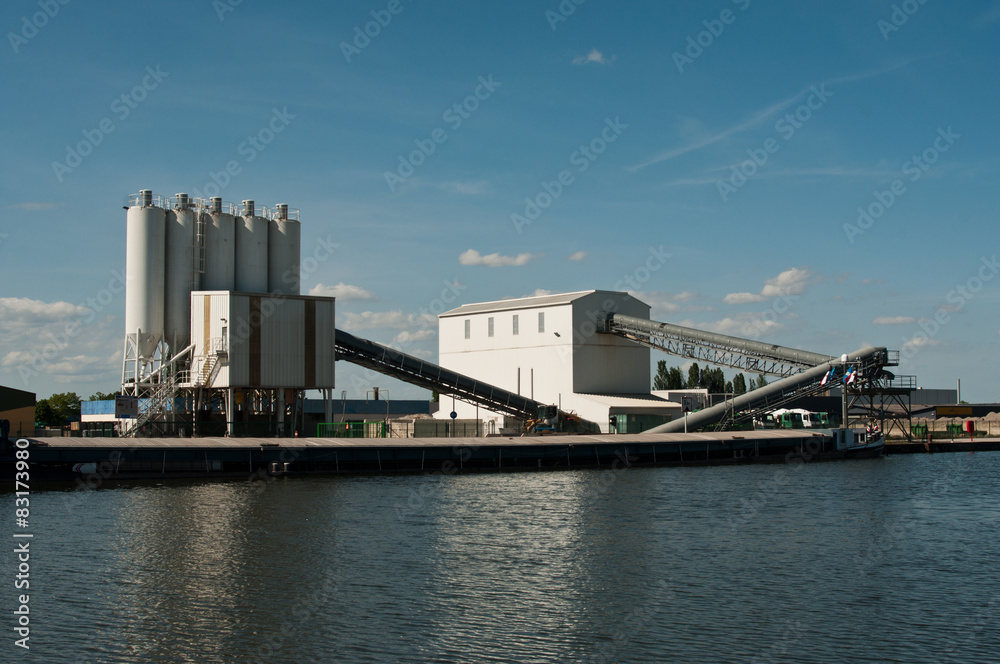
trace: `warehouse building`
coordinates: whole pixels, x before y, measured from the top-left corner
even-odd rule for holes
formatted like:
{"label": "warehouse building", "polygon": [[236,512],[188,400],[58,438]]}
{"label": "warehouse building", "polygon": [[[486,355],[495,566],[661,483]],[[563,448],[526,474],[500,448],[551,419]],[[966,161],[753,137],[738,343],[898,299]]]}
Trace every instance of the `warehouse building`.
{"label": "warehouse building", "polygon": [[[439,364],[444,367],[529,398],[558,407],[599,425],[602,432],[637,433],[680,416],[682,406],[650,394],[650,349],[613,335],[597,333],[597,324],[604,311],[649,319],[650,306],[624,292],[593,290],[562,294],[530,297],[464,305],[439,316]],[[485,419],[487,431],[499,431],[508,426],[505,416],[444,396],[437,418]]]}
{"label": "warehouse building", "polygon": [[33,436],[35,428],[34,423],[36,399],[36,394],[8,387],[0,386],[0,420],[7,420],[10,424],[9,433],[10,437]]}

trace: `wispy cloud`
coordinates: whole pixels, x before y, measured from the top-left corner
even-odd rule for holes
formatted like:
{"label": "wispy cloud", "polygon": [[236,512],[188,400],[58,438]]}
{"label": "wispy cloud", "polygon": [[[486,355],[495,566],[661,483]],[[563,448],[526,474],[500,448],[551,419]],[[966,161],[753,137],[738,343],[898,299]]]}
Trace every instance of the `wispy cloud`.
{"label": "wispy cloud", "polygon": [[893,317],[887,316],[876,317],[872,322],[873,325],[891,325],[912,324],[916,322],[916,318],[911,316],[897,316]]}
{"label": "wispy cloud", "polygon": [[425,340],[434,337],[436,334],[436,330],[430,328],[414,331],[404,330],[393,337],[393,343],[403,345]]}
{"label": "wispy cloud", "polygon": [[979,15],[975,22],[975,27],[984,27],[1000,20],[1000,3]]}
{"label": "wispy cloud", "polygon": [[695,305],[689,303],[697,297],[695,293],[685,291],[685,292],[675,294],[656,291],[641,292],[637,291],[629,291],[632,296],[650,305],[651,309],[650,317],[654,320],[661,320],[672,314],[680,312],[690,312],[711,310],[711,307]]}
{"label": "wispy cloud", "polygon": [[17,209],[30,212],[57,209],[65,205],[64,203],[44,202],[23,202],[15,204],[9,205],[4,209]]}
{"label": "wispy cloud", "polygon": [[505,256],[498,253],[494,253],[483,256],[476,249],[469,249],[461,254],[459,257],[460,264],[469,266],[482,265],[490,267],[517,266],[522,266],[541,256],[541,254],[521,253],[516,256]]}
{"label": "wispy cloud", "polygon": [[481,195],[489,192],[489,183],[486,181],[454,181],[452,182],[445,182],[438,186],[443,190],[452,193],[467,195]]}
{"label": "wispy cloud", "polygon": [[665,151],[645,162],[629,168],[630,171],[636,171],[664,161],[668,161],[685,154],[708,146],[723,140],[732,135],[758,125],[771,117],[776,113],[786,108],[803,96],[809,89],[778,101],[777,101],[749,116],[735,125],[696,140],[682,146]]}
{"label": "wispy cloud", "polygon": [[934,55],[896,60],[883,67],[831,78],[805,87],[793,95],[780,99],[751,114],[734,125],[690,142],[684,145],[662,152],[649,160],[629,168],[633,172],[664,161],[668,161],[680,156],[706,147],[719,142],[733,135],[757,126],[810,94],[812,87],[826,85],[834,86],[841,85],[885,74],[908,65],[920,59]]}
{"label": "wispy cloud", "polygon": [[312,296],[331,297],[343,300],[377,300],[375,294],[359,286],[352,285],[341,282],[335,285],[330,286],[319,283],[308,291],[308,294]]}
{"label": "wispy cloud", "polygon": [[567,257],[567,260],[577,262],[583,261],[588,255],[586,251],[577,251]]}
{"label": "wispy cloud", "polygon": [[347,331],[358,330],[365,330],[385,328],[403,330],[413,328],[429,328],[437,324],[437,318],[430,314],[421,314],[405,313],[399,310],[380,312],[369,311],[358,313],[346,312],[342,314],[338,311],[338,326],[342,325]]}
{"label": "wispy cloud", "polygon": [[596,49],[594,49],[586,55],[577,57],[572,60],[574,65],[591,64],[589,63],[600,64],[609,64],[614,61],[615,56],[611,56],[611,59],[606,58],[602,52]]}

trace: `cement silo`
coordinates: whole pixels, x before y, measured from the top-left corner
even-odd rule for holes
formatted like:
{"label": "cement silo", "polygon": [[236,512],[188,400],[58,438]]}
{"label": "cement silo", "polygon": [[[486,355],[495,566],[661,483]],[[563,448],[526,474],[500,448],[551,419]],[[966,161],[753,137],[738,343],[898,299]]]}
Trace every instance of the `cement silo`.
{"label": "cement silo", "polygon": [[205,263],[201,286],[203,290],[231,291],[235,289],[235,220],[231,204],[224,208],[221,198],[215,197],[210,200],[209,214],[206,220],[205,247]]}
{"label": "cement silo", "polygon": [[154,204],[152,190],[142,190],[127,210],[126,229],[126,299],[125,316],[126,338],[132,343],[139,358],[152,358],[157,346],[162,339],[164,330],[165,266],[165,240],[166,210]]}
{"label": "cement silo", "polygon": [[269,220],[256,214],[254,200],[244,200],[242,216],[235,220],[235,290],[241,292],[268,292],[268,262]]}
{"label": "cement silo", "polygon": [[287,204],[277,204],[274,217],[269,224],[268,283],[268,292],[295,295],[300,293],[300,265],[301,229],[297,211],[290,214]]}
{"label": "cement silo", "polygon": [[198,211],[192,209],[188,195],[183,193],[178,193],[173,208],[166,213],[166,253],[164,331],[164,338],[174,353],[182,350],[190,343],[190,293],[199,288],[198,279],[199,274],[195,271],[196,249],[196,228]]}

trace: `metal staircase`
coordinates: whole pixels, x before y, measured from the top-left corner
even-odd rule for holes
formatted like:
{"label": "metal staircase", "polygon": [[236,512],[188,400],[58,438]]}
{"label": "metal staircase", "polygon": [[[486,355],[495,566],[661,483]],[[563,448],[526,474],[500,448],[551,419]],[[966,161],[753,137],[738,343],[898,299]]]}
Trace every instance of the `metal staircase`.
{"label": "metal staircase", "polygon": [[168,410],[168,406],[172,403],[179,389],[180,377],[178,373],[169,373],[150,394],[148,398],[140,401],[140,415],[131,424],[130,429],[125,433],[132,436],[136,435],[142,427],[156,417],[164,415]]}

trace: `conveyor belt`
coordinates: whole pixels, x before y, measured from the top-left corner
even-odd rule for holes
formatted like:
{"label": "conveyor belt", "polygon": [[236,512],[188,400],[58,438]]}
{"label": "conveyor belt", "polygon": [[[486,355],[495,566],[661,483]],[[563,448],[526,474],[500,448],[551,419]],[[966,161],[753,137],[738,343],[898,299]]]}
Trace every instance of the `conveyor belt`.
{"label": "conveyor belt", "polygon": [[453,395],[460,399],[481,405],[490,410],[526,419],[536,418],[541,403],[431,363],[381,344],[357,337],[338,329],[334,332],[337,359],[345,360],[439,393]]}

